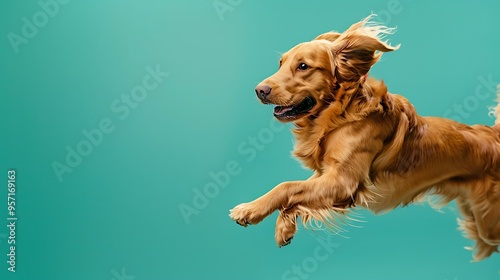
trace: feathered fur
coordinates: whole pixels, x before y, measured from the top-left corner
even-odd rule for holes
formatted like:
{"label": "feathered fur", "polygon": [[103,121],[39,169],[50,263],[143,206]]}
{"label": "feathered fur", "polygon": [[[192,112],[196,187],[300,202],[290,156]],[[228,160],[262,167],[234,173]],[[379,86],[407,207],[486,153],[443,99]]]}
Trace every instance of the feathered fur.
{"label": "feathered fur", "polygon": [[279,246],[287,245],[296,232],[298,216],[307,224],[314,220],[325,222],[336,232],[340,232],[337,221],[348,218],[349,210],[360,205],[375,212],[384,212],[418,201],[428,194],[439,195],[443,204],[455,199],[463,217],[459,224],[467,237],[475,240],[475,259],[480,260],[497,251],[500,244],[500,105],[494,110],[496,125],[492,127],[481,125],[470,126],[443,118],[419,116],[408,100],[399,95],[389,93],[384,82],[366,77],[371,67],[379,60],[382,53],[398,49],[381,40],[384,35],[392,33],[393,29],[371,23],[369,18],[353,25],[343,33],[331,32],[320,35],[313,41],[300,44],[283,55],[280,69],[256,88],[257,94],[262,102],[278,105],[274,115],[280,120],[294,122],[296,143],[293,154],[306,166],[316,172],[307,180],[281,183],[265,195],[249,203],[241,204],[231,210],[231,218],[244,226],[257,223],[276,210],[280,211],[276,226],[276,241]]}

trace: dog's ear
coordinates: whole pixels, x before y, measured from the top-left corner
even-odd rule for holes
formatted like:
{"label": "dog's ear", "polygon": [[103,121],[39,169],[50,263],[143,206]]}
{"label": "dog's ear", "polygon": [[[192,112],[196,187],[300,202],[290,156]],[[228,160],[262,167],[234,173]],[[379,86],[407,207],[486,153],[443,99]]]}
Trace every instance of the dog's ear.
{"label": "dog's ear", "polygon": [[313,40],[327,40],[331,42],[333,42],[338,38],[342,35],[341,34],[337,32],[333,31],[319,35]]}
{"label": "dog's ear", "polygon": [[388,28],[384,26],[374,24],[369,20],[374,16],[372,15],[360,22],[354,24],[337,38],[332,44],[332,60],[334,75],[338,82],[353,82],[358,81],[367,74],[370,69],[380,58],[383,52],[387,52],[397,50],[400,45],[394,47],[382,41],[383,35],[394,33],[394,28]]}

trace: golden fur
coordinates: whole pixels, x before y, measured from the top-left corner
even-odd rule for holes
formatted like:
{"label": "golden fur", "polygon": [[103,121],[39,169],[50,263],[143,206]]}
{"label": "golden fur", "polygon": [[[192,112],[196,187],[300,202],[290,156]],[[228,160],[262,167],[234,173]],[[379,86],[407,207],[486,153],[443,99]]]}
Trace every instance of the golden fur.
{"label": "golden fur", "polygon": [[439,194],[444,204],[455,199],[464,219],[459,221],[460,227],[468,238],[475,240],[475,260],[483,259],[498,251],[500,237],[500,105],[494,112],[497,117],[496,125],[492,127],[481,125],[468,126],[445,118],[419,116],[412,105],[402,96],[389,93],[384,83],[367,77],[370,67],[378,61],[382,53],[398,49],[383,41],[381,36],[392,33],[392,29],[370,23],[369,17],[341,33],[331,32],[320,35],[313,41],[300,44],[283,54],[279,70],[260,84],[269,87],[269,95],[265,87],[259,97],[263,102],[278,105],[284,108],[298,108],[299,104],[308,97],[314,99],[314,106],[306,112],[285,117],[275,108],[275,116],[282,121],[293,121],[296,127],[293,131],[296,138],[294,154],[307,167],[315,171],[312,177],[304,181],[293,181],[281,183],[266,194],[251,202],[238,205],[230,213],[230,217],[241,225],[256,224],[275,211],[280,211],[276,224],[276,241],[279,246],[287,245],[297,230],[296,220],[300,216],[305,223],[315,220],[335,226],[336,217],[345,217],[352,207],[361,206],[377,213],[387,211],[413,202],[427,194]]}

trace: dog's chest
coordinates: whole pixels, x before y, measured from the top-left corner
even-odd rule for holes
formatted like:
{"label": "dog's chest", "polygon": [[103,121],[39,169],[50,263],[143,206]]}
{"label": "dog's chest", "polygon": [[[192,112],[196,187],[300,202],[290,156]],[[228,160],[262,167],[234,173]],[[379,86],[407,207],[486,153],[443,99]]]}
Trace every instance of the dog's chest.
{"label": "dog's chest", "polygon": [[322,169],[322,161],[324,154],[324,149],[323,144],[325,136],[323,135],[307,135],[310,137],[297,137],[297,141],[295,145],[293,154],[302,162],[302,164],[308,168],[318,171]]}

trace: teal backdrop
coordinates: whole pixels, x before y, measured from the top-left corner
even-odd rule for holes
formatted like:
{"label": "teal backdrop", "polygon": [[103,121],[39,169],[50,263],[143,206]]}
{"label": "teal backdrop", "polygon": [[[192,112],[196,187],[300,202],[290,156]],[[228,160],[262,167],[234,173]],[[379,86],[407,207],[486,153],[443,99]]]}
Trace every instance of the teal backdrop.
{"label": "teal backdrop", "polygon": [[[228,209],[256,198],[284,180],[306,179],[311,173],[290,156],[294,141],[289,129],[272,119],[272,107],[260,105],[253,90],[256,84],[276,70],[281,52],[330,30],[344,31],[349,25],[375,12],[377,21],[399,28],[389,41],[402,49],[385,55],[370,74],[385,80],[391,92],[403,94],[414,104],[421,115],[443,116],[469,123],[493,124],[487,109],[495,104],[495,87],[500,81],[500,1],[428,1],[394,0],[370,1],[289,1],[237,0],[145,1],[5,0],[0,6],[0,98],[0,186],[0,279],[85,280],[229,279],[379,279],[474,280],[500,279],[500,254],[475,264],[465,247],[473,244],[457,230],[457,211],[453,203],[437,212],[427,204],[413,205],[378,217],[360,209],[361,219],[340,236],[301,228],[290,246],[278,249],[274,242],[275,214],[257,226],[240,228],[228,216]],[[15,170],[15,231],[9,230],[7,171]],[[9,271],[10,238],[15,234],[15,272]]]}

